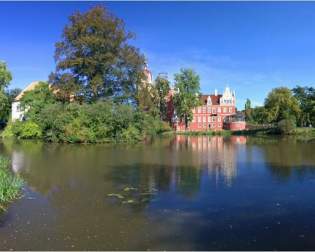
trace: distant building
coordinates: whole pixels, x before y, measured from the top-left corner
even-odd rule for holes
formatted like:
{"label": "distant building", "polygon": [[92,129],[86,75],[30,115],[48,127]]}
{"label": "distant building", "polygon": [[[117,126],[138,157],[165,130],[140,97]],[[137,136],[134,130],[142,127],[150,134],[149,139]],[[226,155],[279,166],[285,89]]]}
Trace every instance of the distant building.
{"label": "distant building", "polygon": [[13,103],[12,104],[12,121],[20,120],[20,121],[24,120],[25,116],[26,111],[27,113],[27,108],[22,108],[20,100],[21,100],[25,93],[25,92],[34,90],[40,83],[40,81],[35,81],[31,83],[15,98]]}
{"label": "distant building", "polygon": [[[235,91],[232,91],[228,86],[222,94],[218,94],[217,90],[212,94],[206,95],[204,94],[199,97],[201,105],[193,109],[192,110],[193,114],[193,118],[190,123],[189,121],[188,130],[193,131],[200,131],[211,130],[215,131],[224,129],[237,130],[244,130],[246,125],[245,126],[245,121],[236,116],[236,98]],[[176,110],[174,113],[175,117],[174,121],[174,128],[178,131],[185,131],[185,123],[176,118]]]}

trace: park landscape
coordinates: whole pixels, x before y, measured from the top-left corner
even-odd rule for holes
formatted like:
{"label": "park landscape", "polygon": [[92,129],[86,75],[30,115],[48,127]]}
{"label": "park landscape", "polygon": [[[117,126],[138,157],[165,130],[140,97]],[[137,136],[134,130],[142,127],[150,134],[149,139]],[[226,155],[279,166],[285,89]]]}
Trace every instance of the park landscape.
{"label": "park landscape", "polygon": [[[311,234],[315,229],[315,223],[307,223],[314,215],[313,211],[315,207],[311,199],[314,187],[315,101],[315,85],[276,86],[270,89],[260,106],[253,105],[251,94],[247,93],[243,105],[237,107],[237,112],[246,123],[246,128],[239,130],[219,129],[189,130],[195,116],[192,110],[203,105],[200,100],[202,80],[196,68],[183,66],[175,71],[172,82],[167,74],[158,74],[154,79],[148,67],[150,60],[133,42],[136,38],[135,34],[127,30],[124,20],[116,16],[104,4],[98,4],[83,12],[75,12],[69,16],[59,40],[55,44],[55,54],[46,56],[55,58],[55,67],[45,80],[39,81],[30,90],[10,87],[15,77],[5,59],[0,63],[0,119],[1,123],[0,170],[0,249],[29,250],[205,250],[268,250],[315,249]],[[18,109],[23,116],[17,119],[12,118],[12,104],[18,101]],[[286,239],[278,238],[271,234],[276,231],[285,233]],[[190,237],[184,231],[188,228],[193,233]],[[183,130],[176,130],[180,123]],[[170,100],[172,107],[170,115]]]}

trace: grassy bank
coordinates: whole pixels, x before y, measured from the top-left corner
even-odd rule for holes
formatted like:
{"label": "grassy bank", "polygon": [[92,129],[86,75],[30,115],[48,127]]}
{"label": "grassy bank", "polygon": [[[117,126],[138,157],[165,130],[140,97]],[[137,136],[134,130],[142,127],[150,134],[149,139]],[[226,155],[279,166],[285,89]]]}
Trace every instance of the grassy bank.
{"label": "grassy bank", "polygon": [[23,184],[23,183],[22,179],[14,175],[9,169],[9,165],[10,161],[6,158],[0,156],[0,210],[4,210],[8,203],[12,202],[14,200],[19,197],[21,188]]}
{"label": "grassy bank", "polygon": [[[194,136],[228,136],[235,135],[254,136],[275,135],[281,135],[281,134],[277,128],[256,128],[254,129],[250,129],[238,131],[223,130],[221,131],[195,131],[171,132],[167,132],[168,135],[173,134],[179,135]],[[313,128],[297,128],[293,130],[293,131],[285,135],[300,136],[311,137],[315,137],[315,129]]]}

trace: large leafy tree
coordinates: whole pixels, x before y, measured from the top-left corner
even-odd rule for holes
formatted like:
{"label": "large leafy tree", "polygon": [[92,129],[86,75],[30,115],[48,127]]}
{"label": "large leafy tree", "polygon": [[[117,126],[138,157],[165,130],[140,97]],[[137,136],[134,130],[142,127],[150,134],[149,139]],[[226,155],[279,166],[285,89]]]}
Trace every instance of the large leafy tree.
{"label": "large leafy tree", "polygon": [[167,95],[169,94],[170,88],[170,83],[167,77],[161,75],[157,77],[155,81],[155,86],[157,95],[157,99],[160,117],[163,120],[167,120],[167,108],[168,110],[167,101]]}
{"label": "large leafy tree", "polygon": [[176,113],[179,119],[185,123],[185,128],[187,129],[189,123],[192,119],[192,109],[200,104],[199,100],[200,90],[200,79],[193,69],[181,69],[179,74],[175,74],[175,88],[177,92],[174,96],[174,102]]}
{"label": "large leafy tree", "polygon": [[5,62],[1,62],[0,60],[0,91],[4,91],[4,89],[8,86],[12,79],[12,77],[11,73],[7,68],[7,66]]}
{"label": "large leafy tree", "polygon": [[272,90],[268,95],[265,101],[265,107],[268,113],[269,121],[272,122],[278,122],[284,119],[294,118],[297,119],[299,118],[299,114],[301,111],[297,100],[293,95],[290,89],[289,89],[285,87],[280,87]]}
{"label": "large leafy tree", "polygon": [[315,88],[311,87],[304,87],[298,86],[292,89],[295,98],[297,99],[301,109],[302,110],[299,122],[300,127],[301,126],[309,126],[310,124],[315,125]]}
{"label": "large leafy tree", "polygon": [[60,101],[64,103],[68,102],[75,99],[79,99],[81,97],[75,97],[75,95],[80,89],[80,87],[76,81],[72,74],[65,73],[65,74],[60,75],[52,73],[49,77],[49,81],[52,85],[53,88],[55,92],[56,98]]}
{"label": "large leafy tree", "polygon": [[154,116],[158,116],[157,97],[157,91],[155,87],[149,83],[142,83],[138,91],[137,98],[138,104],[138,108],[142,111],[148,112],[152,115]]}
{"label": "large leafy tree", "polygon": [[6,63],[0,61],[0,124],[1,124],[5,123],[8,119],[10,111],[10,103],[9,98],[6,93],[5,91],[5,87],[6,89],[10,83],[12,79],[12,77],[11,73],[8,69]]}
{"label": "large leafy tree", "polygon": [[[71,85],[68,89],[90,101],[96,100],[102,97],[110,97],[120,101],[136,101],[137,89],[143,77],[144,61],[144,57],[137,48],[128,43],[130,39],[134,38],[133,34],[126,31],[122,20],[112,15],[103,7],[97,6],[85,13],[76,13],[69,17],[69,23],[64,29],[61,42],[56,43],[55,59],[57,64],[55,73],[51,77],[61,80],[65,79],[64,74],[71,75],[76,85],[70,84]],[[78,92],[77,88],[77,84],[80,88]],[[55,85],[57,83],[52,81]]]}

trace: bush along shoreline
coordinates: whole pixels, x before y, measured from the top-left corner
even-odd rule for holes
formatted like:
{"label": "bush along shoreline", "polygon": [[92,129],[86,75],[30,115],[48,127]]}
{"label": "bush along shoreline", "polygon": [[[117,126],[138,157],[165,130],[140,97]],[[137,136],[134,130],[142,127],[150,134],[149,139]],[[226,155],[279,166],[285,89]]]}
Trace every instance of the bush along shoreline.
{"label": "bush along shoreline", "polygon": [[85,104],[73,103],[67,104],[57,103],[47,105],[34,115],[29,113],[26,121],[20,121],[10,122],[2,133],[2,138],[7,138],[14,137],[20,139],[41,139],[50,142],[77,143],[93,143],[118,142],[133,143],[143,141],[146,137],[155,136],[167,131],[171,130],[168,123],[161,121],[160,119],[149,114],[135,109],[129,105],[115,104],[111,102],[97,102],[90,104]]}
{"label": "bush along shoreline", "polygon": [[13,174],[9,169],[10,160],[4,157],[0,156],[0,212],[5,210],[8,204],[18,198],[21,194],[21,189],[23,185],[23,180],[19,177]]}

